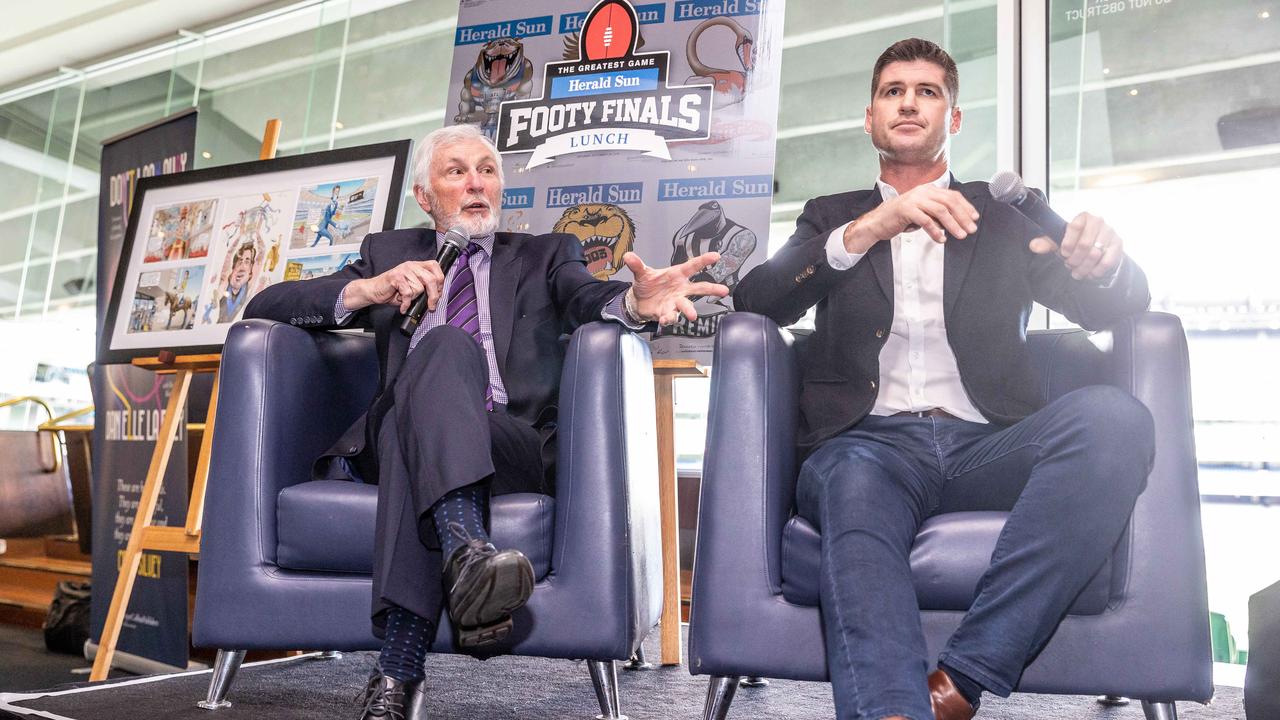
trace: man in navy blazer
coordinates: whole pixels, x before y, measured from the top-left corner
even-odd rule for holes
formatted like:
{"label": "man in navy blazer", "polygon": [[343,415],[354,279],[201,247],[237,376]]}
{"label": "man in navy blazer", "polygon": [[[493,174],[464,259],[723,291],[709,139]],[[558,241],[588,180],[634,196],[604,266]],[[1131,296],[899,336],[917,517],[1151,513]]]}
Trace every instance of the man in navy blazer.
{"label": "man in navy blazer", "polygon": [[[801,358],[801,450],[805,457],[797,486],[797,510],[821,531],[820,603],[837,717],[847,719],[969,720],[985,690],[1007,697],[1086,583],[1103,565],[1121,535],[1153,461],[1153,424],[1149,411],[1129,394],[1112,387],[1086,387],[1046,404],[1025,343],[1027,321],[1036,300],[1087,328],[1098,328],[1145,309],[1150,299],[1144,274],[1124,253],[1121,238],[1098,217],[1083,213],[1072,220],[1060,246],[1012,206],[994,200],[985,182],[958,183],[949,173],[948,136],[959,131],[958,74],[952,57],[932,42],[912,38],[889,47],[876,62],[864,125],[881,160],[876,188],[809,200],[787,245],[738,283],[734,306],[790,324],[816,304],[816,328]],[[930,672],[908,557],[922,521],[942,511],[1010,510],[972,606]]]}
{"label": "man in navy blazer", "polygon": [[[316,471],[328,475],[351,472],[379,485],[372,611],[375,625],[384,632],[384,647],[366,693],[363,718],[423,718],[423,663],[443,604],[447,605],[458,647],[488,654],[511,632],[513,611],[527,602],[535,581],[530,563],[517,549],[498,550],[487,540],[487,513],[490,494],[553,491],[558,386],[564,351],[560,336],[589,321],[612,320],[637,330],[650,322],[673,323],[679,315],[697,319],[689,295],[725,296],[726,287],[689,279],[719,259],[710,252],[663,270],[648,268],[633,252],[623,257],[636,282],[600,282],[588,272],[579,240],[567,234],[496,233],[503,187],[502,166],[492,142],[472,126],[458,125],[431,132],[421,143],[414,158],[414,196],[439,229],[470,239],[455,263],[444,272],[437,261],[438,232],[424,229],[391,230],[366,236],[358,260],[328,277],[272,285],[253,298],[245,314],[312,328],[361,327],[374,330],[380,367],[378,390],[368,412],[319,460]],[[423,293],[429,308],[411,337],[399,331],[407,309]]]}

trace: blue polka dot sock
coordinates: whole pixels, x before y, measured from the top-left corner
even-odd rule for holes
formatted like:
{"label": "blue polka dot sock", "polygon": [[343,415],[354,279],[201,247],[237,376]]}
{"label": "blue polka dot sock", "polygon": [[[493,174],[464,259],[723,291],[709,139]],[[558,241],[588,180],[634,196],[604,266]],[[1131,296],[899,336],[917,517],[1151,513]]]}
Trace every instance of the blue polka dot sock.
{"label": "blue polka dot sock", "polygon": [[[436,533],[441,546],[443,556],[446,561],[457,548],[465,544],[467,537],[489,542],[489,536],[486,530],[486,518],[488,507],[489,494],[487,485],[477,483],[459,488],[444,495],[431,507],[431,512]],[[449,527],[456,524],[466,534],[455,532]]]}
{"label": "blue polka dot sock", "polygon": [[433,623],[405,609],[393,606],[386,614],[385,636],[378,664],[384,674],[402,682],[415,682],[424,678],[424,666]]}

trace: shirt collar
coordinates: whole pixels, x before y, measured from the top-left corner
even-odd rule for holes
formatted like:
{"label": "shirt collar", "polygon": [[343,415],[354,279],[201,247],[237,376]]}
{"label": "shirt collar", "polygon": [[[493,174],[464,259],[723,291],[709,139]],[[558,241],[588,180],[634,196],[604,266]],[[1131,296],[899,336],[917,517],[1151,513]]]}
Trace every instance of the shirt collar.
{"label": "shirt collar", "polygon": [[[485,235],[470,236],[470,241],[478,245],[484,250],[485,254],[491,257],[495,241],[495,233],[490,233]],[[438,243],[445,233],[436,229],[436,236]]]}
{"label": "shirt collar", "polygon": [[[883,201],[887,201],[896,198],[900,194],[897,189],[885,182],[879,176],[876,181],[876,186],[880,193]],[[931,181],[931,184],[944,189],[949,188],[950,182],[950,173],[949,168],[945,168],[939,177]]]}

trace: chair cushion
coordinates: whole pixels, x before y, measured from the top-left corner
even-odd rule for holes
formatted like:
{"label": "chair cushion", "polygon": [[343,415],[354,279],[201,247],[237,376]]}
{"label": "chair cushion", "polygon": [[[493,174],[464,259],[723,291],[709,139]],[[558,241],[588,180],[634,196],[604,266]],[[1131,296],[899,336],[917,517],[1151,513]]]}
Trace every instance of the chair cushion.
{"label": "chair cushion", "polygon": [[[341,480],[320,480],[297,484],[284,489],[278,494],[277,517],[278,528],[277,563],[280,567],[295,570],[371,574],[378,486]],[[497,547],[520,549],[532,563],[536,578],[541,579],[549,572],[554,521],[554,498],[533,492],[495,496],[491,501],[491,537]]]}
{"label": "chair cushion", "polygon": [[[975,600],[977,583],[987,568],[999,534],[1007,517],[1007,512],[957,512],[934,516],[923,524],[910,554],[913,582],[921,610],[966,611]],[[809,522],[797,516],[792,518],[784,528],[782,552],[782,588],[785,599],[800,605],[817,606],[819,602],[820,535]],[[1106,609],[1110,594],[1111,558],[1089,582],[1068,612],[1077,615],[1096,615]]]}

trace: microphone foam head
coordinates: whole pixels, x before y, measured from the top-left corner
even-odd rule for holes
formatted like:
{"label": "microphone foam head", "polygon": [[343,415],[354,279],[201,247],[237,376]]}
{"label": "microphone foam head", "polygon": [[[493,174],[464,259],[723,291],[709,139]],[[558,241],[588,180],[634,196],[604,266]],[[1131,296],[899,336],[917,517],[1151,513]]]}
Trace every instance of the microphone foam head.
{"label": "microphone foam head", "polygon": [[442,241],[448,243],[453,244],[461,248],[465,247],[470,241],[470,234],[467,228],[463,224],[458,224],[448,229]]}
{"label": "microphone foam head", "polygon": [[993,198],[1003,203],[1013,203],[1022,200],[1026,193],[1026,187],[1021,177],[1015,171],[999,171],[992,177],[989,183],[989,190]]}

